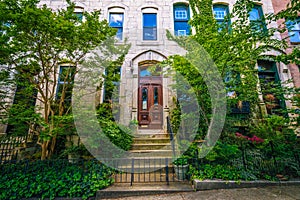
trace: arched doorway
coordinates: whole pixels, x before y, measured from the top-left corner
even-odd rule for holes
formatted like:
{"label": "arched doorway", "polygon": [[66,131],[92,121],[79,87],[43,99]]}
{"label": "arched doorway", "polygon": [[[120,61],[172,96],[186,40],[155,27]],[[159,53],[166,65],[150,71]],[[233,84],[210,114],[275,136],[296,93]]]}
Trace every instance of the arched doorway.
{"label": "arched doorway", "polygon": [[139,128],[144,129],[161,129],[163,124],[163,95],[162,78],[161,67],[158,66],[159,61],[144,61],[139,63],[139,78],[138,101],[138,114]]}

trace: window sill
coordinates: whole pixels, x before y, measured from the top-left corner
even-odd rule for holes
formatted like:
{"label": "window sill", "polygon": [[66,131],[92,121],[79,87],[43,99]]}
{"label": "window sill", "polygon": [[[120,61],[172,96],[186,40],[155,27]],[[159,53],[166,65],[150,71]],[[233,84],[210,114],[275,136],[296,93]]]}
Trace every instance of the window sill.
{"label": "window sill", "polygon": [[151,40],[147,41],[141,41],[137,42],[137,44],[135,45],[140,46],[158,46],[164,44],[162,42],[155,40],[149,41]]}
{"label": "window sill", "polygon": [[300,45],[300,41],[298,42],[291,42],[289,43],[293,46],[299,46]]}

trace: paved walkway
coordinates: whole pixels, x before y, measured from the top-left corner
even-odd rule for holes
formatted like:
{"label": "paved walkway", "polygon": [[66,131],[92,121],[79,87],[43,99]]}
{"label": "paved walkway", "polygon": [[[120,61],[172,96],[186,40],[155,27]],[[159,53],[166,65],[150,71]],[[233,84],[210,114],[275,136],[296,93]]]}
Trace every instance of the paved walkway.
{"label": "paved walkway", "polygon": [[295,186],[276,186],[260,188],[253,188],[231,189],[209,190],[204,191],[190,192],[186,192],[171,194],[155,195],[139,196],[118,198],[116,199],[123,200],[199,200],[242,200],[247,200],[251,199],[256,200],[300,200],[300,185]]}

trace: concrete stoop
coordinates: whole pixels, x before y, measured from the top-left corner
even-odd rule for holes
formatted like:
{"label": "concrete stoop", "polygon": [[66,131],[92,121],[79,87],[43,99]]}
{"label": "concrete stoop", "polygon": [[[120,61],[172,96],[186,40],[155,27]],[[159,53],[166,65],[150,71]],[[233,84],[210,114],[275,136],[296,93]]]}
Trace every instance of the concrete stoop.
{"label": "concrete stoop", "polygon": [[155,182],[156,183],[134,183],[133,186],[130,186],[130,183],[116,183],[114,184],[110,187],[103,190],[97,191],[96,198],[95,197],[96,200],[105,199],[110,199],[126,197],[133,196],[154,195],[159,194],[178,193],[181,192],[190,192],[194,191],[193,187],[192,186],[189,182],[172,182],[168,185],[164,182],[159,183]]}

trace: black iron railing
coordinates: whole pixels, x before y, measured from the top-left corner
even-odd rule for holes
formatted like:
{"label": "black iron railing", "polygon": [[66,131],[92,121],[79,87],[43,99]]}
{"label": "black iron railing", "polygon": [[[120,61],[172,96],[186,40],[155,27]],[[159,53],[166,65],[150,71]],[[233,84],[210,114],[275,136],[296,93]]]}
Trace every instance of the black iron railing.
{"label": "black iron railing", "polygon": [[169,135],[171,145],[172,149],[172,153],[173,157],[177,156],[175,154],[175,144],[174,135],[171,124],[170,119],[170,118],[168,115],[166,119],[167,121],[167,131]]}
{"label": "black iron railing", "polygon": [[27,136],[3,136],[1,137],[0,138],[0,163],[6,162],[12,160],[17,160],[19,152],[22,147],[21,146],[27,142]]}

